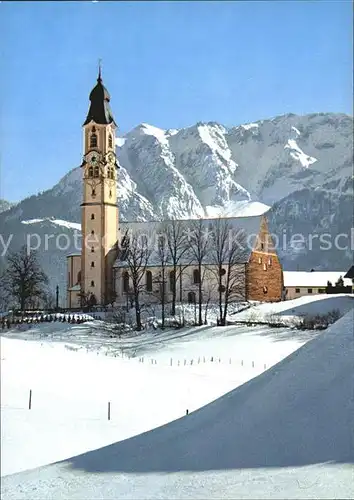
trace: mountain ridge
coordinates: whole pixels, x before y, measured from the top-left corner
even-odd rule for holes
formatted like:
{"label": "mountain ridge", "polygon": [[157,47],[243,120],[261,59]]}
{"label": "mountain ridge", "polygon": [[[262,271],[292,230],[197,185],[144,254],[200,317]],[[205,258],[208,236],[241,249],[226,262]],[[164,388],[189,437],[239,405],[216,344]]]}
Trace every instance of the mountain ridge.
{"label": "mountain ridge", "polygon": [[[349,234],[352,225],[350,204],[353,197],[353,117],[342,113],[313,113],[306,115],[286,114],[255,122],[228,127],[216,122],[199,122],[186,128],[164,130],[142,122],[117,140],[117,155],[120,167],[118,178],[118,202],[121,220],[159,220],[173,218],[190,218],[242,214],[246,208],[251,216],[253,208],[272,207],[269,214],[272,231],[277,235],[286,230],[288,234],[303,233],[307,239],[314,230],[321,234],[327,232],[334,237],[336,226]],[[71,170],[50,189],[27,198],[0,214],[0,232],[6,235],[16,230],[24,233],[25,225],[16,223],[22,220],[37,219],[65,220],[75,223],[81,222],[80,206],[82,193],[81,171],[78,167]],[[310,266],[325,269],[340,270],[351,265],[353,247],[341,252],[334,249],[328,253],[306,247],[303,252],[295,251],[290,245],[278,250],[284,266],[288,270],[300,268],[306,270]],[[47,224],[42,222],[41,232]]]}

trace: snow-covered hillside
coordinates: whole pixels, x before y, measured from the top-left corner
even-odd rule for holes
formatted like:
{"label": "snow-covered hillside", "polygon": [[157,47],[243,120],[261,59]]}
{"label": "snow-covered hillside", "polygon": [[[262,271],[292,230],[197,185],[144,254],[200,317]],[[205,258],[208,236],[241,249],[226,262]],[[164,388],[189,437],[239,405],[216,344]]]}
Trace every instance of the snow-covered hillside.
{"label": "snow-covered hillside", "polygon": [[[339,233],[349,234],[352,224],[353,182],[352,176],[353,162],[353,119],[348,115],[331,113],[319,113],[301,116],[290,114],[228,128],[215,122],[201,123],[179,130],[163,130],[145,123],[137,126],[122,138],[117,138],[117,153],[120,165],[118,188],[120,218],[125,221],[224,215],[229,216],[258,214],[270,207],[271,230],[279,237],[286,233],[288,242],[292,234],[301,233],[307,239],[310,233],[322,234],[329,232],[334,237]],[[18,224],[20,220],[43,219],[60,220],[81,223],[80,206],[82,193],[81,170],[75,167],[50,190],[24,200],[14,207],[0,214],[0,232],[5,235],[19,231],[22,241],[28,226]],[[286,269],[346,269],[352,261],[352,249],[321,251],[316,241],[311,250],[307,244],[301,252],[287,243],[279,252]]]}
{"label": "snow-covered hillside", "polygon": [[[189,359],[204,352],[207,358],[212,351],[233,363],[205,362],[178,366],[103,356],[88,351],[89,325],[74,326],[85,343],[79,352],[62,342],[2,339],[2,475],[2,495],[4,499],[128,498],[172,499],[193,498],[277,498],[308,499],[353,498],[354,490],[352,473],[354,428],[352,388],[354,383],[353,359],[354,349],[352,330],[353,314],[353,309],[326,331],[306,339],[306,332],[297,332],[303,339],[294,340],[294,331],[234,327],[198,328],[193,332],[177,332],[177,338],[164,339],[167,356]],[[257,370],[251,363],[255,358],[270,361],[273,368]],[[28,410],[29,388],[33,389],[32,409]],[[234,354],[241,357],[243,363],[235,363]],[[111,411],[108,421],[108,400]],[[56,324],[53,328],[68,327]],[[40,465],[40,469],[26,470]]]}

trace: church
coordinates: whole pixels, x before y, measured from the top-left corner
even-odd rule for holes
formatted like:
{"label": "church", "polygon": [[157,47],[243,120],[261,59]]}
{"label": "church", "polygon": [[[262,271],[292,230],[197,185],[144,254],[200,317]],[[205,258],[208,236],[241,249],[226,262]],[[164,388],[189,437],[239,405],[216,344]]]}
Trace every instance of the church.
{"label": "church", "polygon": [[[81,222],[82,244],[81,253],[67,256],[67,308],[80,309],[84,306],[127,306],[131,289],[132,270],[120,245],[128,233],[143,235],[151,241],[151,237],[162,231],[168,221],[126,223],[119,220],[117,181],[119,169],[115,143],[117,127],[110,105],[110,95],[102,81],[100,68],[97,81],[89,96],[90,104],[87,116],[83,124],[83,156],[82,165],[83,198],[81,205]],[[176,263],[167,258],[161,262],[161,251],[155,248],[146,253],[146,259],[140,270],[139,290],[141,303],[154,303],[161,301],[161,270],[163,275],[162,288],[164,304],[176,299],[176,293],[179,301],[195,303],[198,292],[211,301],[217,301],[220,293],[225,293],[225,288],[221,283],[221,275],[230,276],[231,261],[217,262],[208,256],[202,261],[195,252],[195,259],[190,253],[178,262],[179,275],[177,287]],[[267,218],[265,215],[222,219],[230,230],[242,231],[243,240],[248,242],[237,263],[231,263],[237,271],[237,295],[241,300],[278,301],[284,298],[283,270],[269,231]],[[178,222],[189,232],[192,225],[202,224],[211,231],[216,224],[220,226],[220,219],[202,219],[198,221],[187,220]],[[215,240],[211,238],[208,244],[211,253],[218,254],[215,250]]]}

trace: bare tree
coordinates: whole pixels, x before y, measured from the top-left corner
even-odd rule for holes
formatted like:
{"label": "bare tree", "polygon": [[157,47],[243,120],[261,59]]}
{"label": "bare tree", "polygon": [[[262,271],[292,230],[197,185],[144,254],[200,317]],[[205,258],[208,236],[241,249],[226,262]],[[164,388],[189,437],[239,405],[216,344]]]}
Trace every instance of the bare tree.
{"label": "bare tree", "polygon": [[165,231],[165,227],[161,225],[161,231],[157,235],[157,242],[156,257],[159,267],[159,272],[158,276],[154,279],[154,283],[159,284],[158,295],[161,306],[161,327],[164,328],[165,324],[165,315],[166,293],[167,276],[166,268],[168,264],[169,260],[169,250],[167,238],[167,235]]}
{"label": "bare tree", "polygon": [[56,305],[56,298],[52,290],[48,289],[50,290],[44,291],[43,296],[43,302],[44,308],[50,310],[54,310]]}
{"label": "bare tree", "polygon": [[43,298],[45,287],[48,283],[48,279],[39,264],[36,252],[28,252],[26,244],[17,252],[11,253],[7,258],[7,265],[3,275],[2,285],[8,293],[18,304],[22,312],[26,309],[31,302],[33,303],[36,299]]}
{"label": "bare tree", "polygon": [[205,267],[209,253],[209,237],[208,230],[203,219],[200,219],[192,222],[187,233],[189,253],[191,257],[191,261],[195,262],[197,267],[198,275],[194,281],[198,286],[198,324],[203,325],[202,311],[203,297],[203,284],[206,270]]}
{"label": "bare tree", "polygon": [[173,276],[170,282],[171,286],[172,298],[171,313],[174,317],[176,313],[177,289],[177,285],[180,281],[180,302],[182,302],[182,274],[187,265],[183,262],[188,254],[188,241],[186,231],[186,226],[183,221],[171,220],[165,225],[165,233],[167,237],[167,242],[169,254],[169,259],[171,263]]}
{"label": "bare tree", "polygon": [[219,314],[218,325],[225,325],[228,307],[232,298],[245,296],[245,268],[246,238],[244,232],[240,231],[235,232],[228,220],[219,218],[214,221],[211,233],[211,246],[210,251],[211,263],[210,270],[215,276],[217,281]]}
{"label": "bare tree", "polygon": [[0,312],[2,312],[9,308],[11,303],[11,297],[7,289],[6,290],[5,279],[5,272],[3,268],[1,268],[0,271]]}
{"label": "bare tree", "polygon": [[90,311],[94,308],[93,307],[97,305],[97,300],[94,294],[90,292],[86,292],[82,290],[78,293],[78,295],[80,299],[80,304],[81,308],[86,309],[84,310]]}
{"label": "bare tree", "polygon": [[136,319],[136,327],[138,331],[142,331],[142,326],[140,304],[140,294],[146,288],[143,280],[152,250],[148,248],[147,242],[136,233],[130,233],[127,231],[122,240],[120,260],[124,262],[126,266],[126,270],[132,283],[132,292],[134,300]]}

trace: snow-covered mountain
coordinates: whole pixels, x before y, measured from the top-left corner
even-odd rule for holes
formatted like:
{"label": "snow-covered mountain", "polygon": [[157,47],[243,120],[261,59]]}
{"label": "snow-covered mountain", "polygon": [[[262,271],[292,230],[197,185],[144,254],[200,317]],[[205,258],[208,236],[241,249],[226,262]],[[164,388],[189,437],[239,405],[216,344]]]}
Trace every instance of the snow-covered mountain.
{"label": "snow-covered mountain", "polygon": [[[352,224],[353,180],[353,118],[345,114],[318,113],[301,116],[291,114],[229,128],[215,122],[201,123],[178,130],[163,130],[144,123],[136,127],[116,142],[120,167],[118,184],[120,220],[143,220],[224,215],[228,216],[260,214],[271,206],[270,220],[272,229],[277,235],[300,233],[307,239],[310,233],[322,234],[328,232],[334,236],[340,231],[349,234]],[[41,219],[41,222],[31,224],[31,229],[41,231],[55,228],[60,232],[63,226],[53,221],[67,221],[80,224],[80,208],[82,189],[80,168],[75,168],[62,178],[52,189],[24,200],[14,207],[0,214],[0,230],[4,235],[16,228],[24,238],[29,227],[19,221]],[[285,268],[290,269],[313,267],[327,269],[343,269],[351,265],[352,255],[351,249],[322,251],[315,244],[311,251],[308,245],[301,250],[286,243],[279,250]]]}

